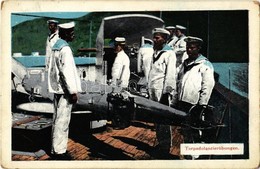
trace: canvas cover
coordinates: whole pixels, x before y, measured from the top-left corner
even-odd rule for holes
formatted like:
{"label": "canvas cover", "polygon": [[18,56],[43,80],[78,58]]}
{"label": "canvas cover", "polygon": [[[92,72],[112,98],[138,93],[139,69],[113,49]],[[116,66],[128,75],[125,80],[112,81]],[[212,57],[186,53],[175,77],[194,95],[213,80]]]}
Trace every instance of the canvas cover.
{"label": "canvas cover", "polygon": [[126,41],[126,45],[130,46],[135,45],[141,46],[140,45],[140,44],[142,36],[146,37],[147,38],[152,38],[152,29],[158,27],[164,27],[164,21],[161,19],[157,17],[151,15],[139,14],[126,14],[124,15],[119,15],[103,18],[102,22],[100,26],[96,41],[97,53],[96,57],[97,59],[96,65],[102,65],[103,60],[104,44],[104,40],[107,39],[113,39],[116,37],[125,37]]}

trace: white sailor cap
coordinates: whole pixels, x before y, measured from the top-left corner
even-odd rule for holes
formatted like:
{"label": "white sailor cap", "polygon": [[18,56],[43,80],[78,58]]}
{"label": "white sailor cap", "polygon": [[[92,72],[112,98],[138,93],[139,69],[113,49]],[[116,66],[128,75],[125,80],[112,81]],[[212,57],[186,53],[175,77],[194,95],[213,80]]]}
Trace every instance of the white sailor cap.
{"label": "white sailor cap", "polygon": [[144,42],[146,43],[153,44],[153,40],[146,38],[144,38]]}
{"label": "white sailor cap", "polygon": [[67,23],[60,24],[57,26],[61,29],[70,29],[75,27],[75,22],[71,22]]}
{"label": "white sailor cap", "polygon": [[56,20],[49,20],[48,19],[47,24],[55,23],[56,24],[60,23]]}
{"label": "white sailor cap", "polygon": [[168,26],[164,28],[167,30],[175,29],[175,26]]}
{"label": "white sailor cap", "polygon": [[167,34],[165,35],[170,35],[170,32],[163,28],[154,28],[152,32],[152,34],[158,33]]}
{"label": "white sailor cap", "polygon": [[115,39],[115,43],[118,44],[125,44],[125,38],[123,37],[116,37]]}
{"label": "white sailor cap", "polygon": [[184,38],[184,41],[187,43],[197,43],[202,44],[203,42],[203,40],[202,39],[197,37],[187,36],[188,37]]}
{"label": "white sailor cap", "polygon": [[174,28],[181,30],[186,30],[186,27],[180,25],[176,25],[176,27]]}

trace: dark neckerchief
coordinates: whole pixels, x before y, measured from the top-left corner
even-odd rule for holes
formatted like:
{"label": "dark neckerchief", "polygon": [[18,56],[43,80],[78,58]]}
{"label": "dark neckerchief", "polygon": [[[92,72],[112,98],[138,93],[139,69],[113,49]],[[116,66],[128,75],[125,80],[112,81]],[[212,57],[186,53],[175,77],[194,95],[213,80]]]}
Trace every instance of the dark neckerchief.
{"label": "dark neckerchief", "polygon": [[[155,63],[161,56],[164,52],[167,52],[165,51],[160,51],[156,58],[154,57],[153,58],[153,63]],[[154,55],[155,56],[155,52]]]}
{"label": "dark neckerchief", "polygon": [[49,42],[57,35],[56,32],[54,33],[49,35]]}
{"label": "dark neckerchief", "polygon": [[193,67],[198,64],[201,64],[198,62],[198,58],[202,55],[200,53],[197,58],[194,60],[190,60],[189,58],[184,61],[184,72],[188,71],[189,70]]}

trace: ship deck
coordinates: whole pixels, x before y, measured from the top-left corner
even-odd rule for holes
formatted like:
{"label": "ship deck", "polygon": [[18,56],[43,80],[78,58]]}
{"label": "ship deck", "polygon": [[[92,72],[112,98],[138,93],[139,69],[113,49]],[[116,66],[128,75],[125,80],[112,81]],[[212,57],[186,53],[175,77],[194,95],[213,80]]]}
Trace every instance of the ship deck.
{"label": "ship deck", "polygon": [[[154,124],[140,121],[132,121],[130,126],[126,128],[122,129],[114,129],[108,125],[104,127],[101,131],[97,132],[87,132],[80,130],[69,135],[68,148],[67,147],[68,152],[72,158],[72,160],[139,160],[168,159],[181,159],[179,147],[183,140],[183,138],[179,131],[179,127],[172,127],[172,133],[173,145],[170,150],[169,154],[165,156],[161,156],[162,154],[156,151],[155,146],[157,145],[156,134],[154,130]],[[16,153],[13,150],[12,159],[14,161],[24,161],[47,160],[51,160],[48,151],[43,149],[45,153],[41,153],[41,155],[34,155],[38,153],[28,153],[24,152]],[[38,148],[41,150],[41,147]]]}

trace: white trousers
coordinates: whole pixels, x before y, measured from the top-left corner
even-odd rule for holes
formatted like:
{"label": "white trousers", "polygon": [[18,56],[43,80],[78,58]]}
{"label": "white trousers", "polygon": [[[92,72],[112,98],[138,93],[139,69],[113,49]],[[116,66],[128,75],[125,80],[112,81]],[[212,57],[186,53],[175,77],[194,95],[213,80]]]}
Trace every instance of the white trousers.
{"label": "white trousers", "polygon": [[54,111],[55,109],[53,116],[52,136],[52,148],[51,152],[54,154],[61,154],[66,152],[67,148],[68,138],[69,130],[69,126],[71,115],[72,105],[74,104],[69,103],[68,100],[65,95],[61,95],[55,94],[54,97]]}

